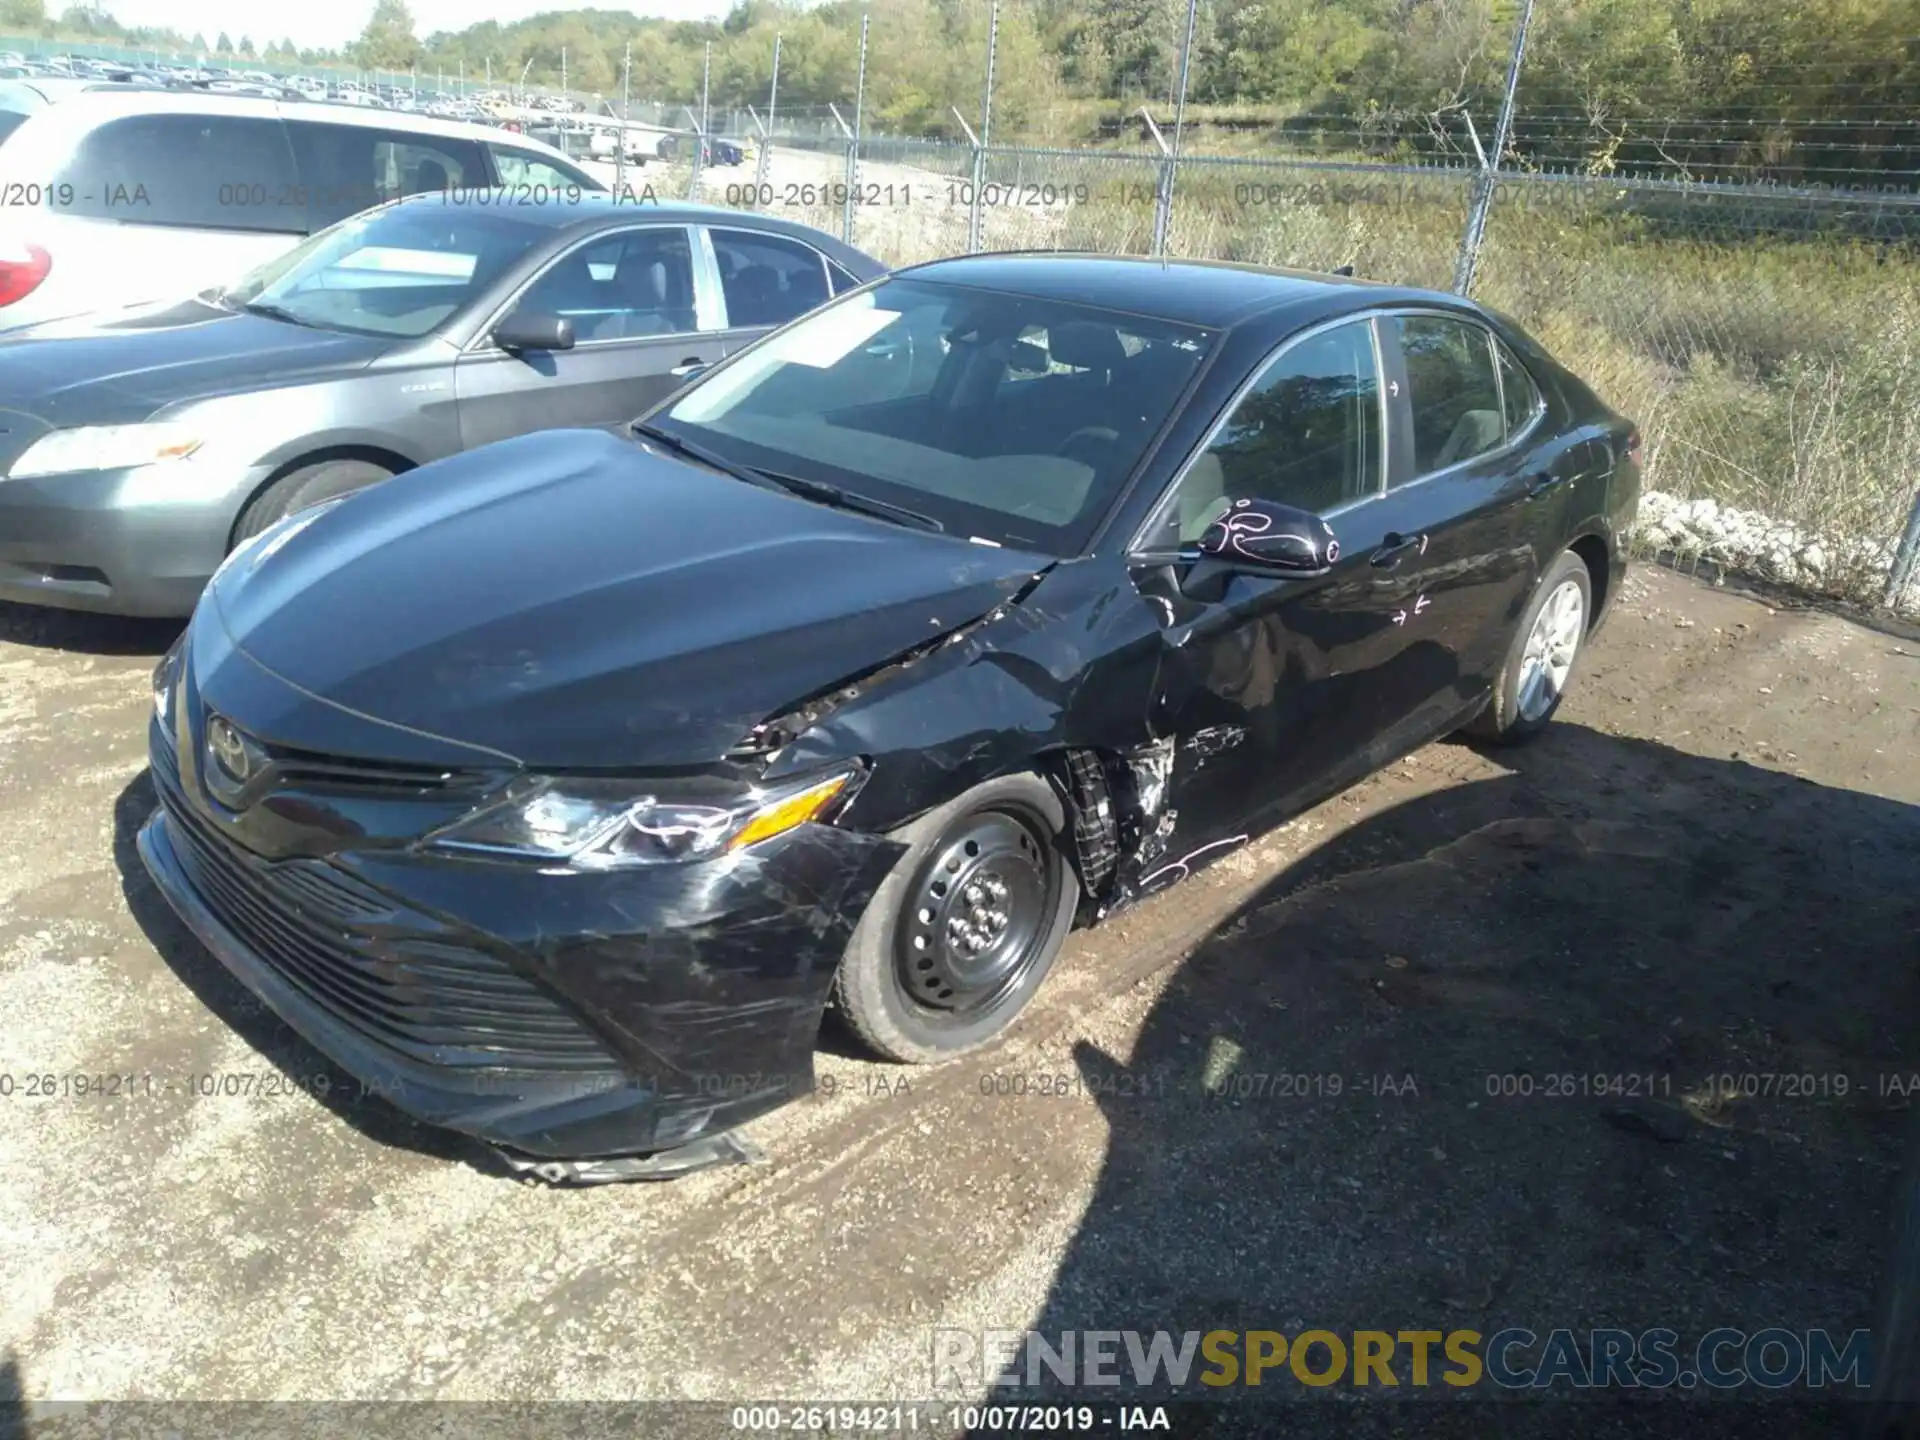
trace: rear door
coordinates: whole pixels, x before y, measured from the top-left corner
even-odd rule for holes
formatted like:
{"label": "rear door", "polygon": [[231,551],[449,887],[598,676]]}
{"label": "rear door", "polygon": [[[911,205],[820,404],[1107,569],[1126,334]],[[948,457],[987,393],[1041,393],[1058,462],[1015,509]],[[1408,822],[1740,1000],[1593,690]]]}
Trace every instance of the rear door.
{"label": "rear door", "polygon": [[825,303],[835,291],[828,261],[818,250],[793,237],[717,225],[703,228],[721,294],[725,329],[722,340],[728,354],[745,347],[761,335]]}
{"label": "rear door", "polygon": [[1471,318],[1440,312],[1402,312],[1378,320],[1397,442],[1389,487],[1352,541],[1374,548],[1409,652],[1425,663],[1407,667],[1387,696],[1406,745],[1420,743],[1483,693],[1502,663],[1519,608],[1530,591],[1538,564],[1531,536],[1540,510],[1530,497],[1546,489],[1530,442],[1543,409],[1536,389],[1521,390],[1525,372],[1503,378],[1500,348],[1490,330]]}
{"label": "rear door", "polygon": [[694,236],[686,225],[640,225],[597,235],[557,257],[510,305],[571,318],[577,340],[572,350],[511,354],[483,334],[455,366],[463,444],[470,447],[542,428],[596,427],[622,434],[633,419],[686,383],[690,375],[722,358],[724,351],[717,299],[694,252]]}

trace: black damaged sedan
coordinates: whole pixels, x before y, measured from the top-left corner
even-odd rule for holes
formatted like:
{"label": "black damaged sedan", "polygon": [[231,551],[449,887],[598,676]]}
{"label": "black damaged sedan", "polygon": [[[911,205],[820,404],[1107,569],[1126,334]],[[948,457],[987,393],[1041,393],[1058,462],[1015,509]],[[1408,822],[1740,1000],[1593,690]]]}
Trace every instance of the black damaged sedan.
{"label": "black damaged sedan", "polygon": [[1640,484],[1638,433],[1516,327],[1456,297],[1317,275],[1132,259],[1019,254],[938,261],[868,285],[739,353],[620,437],[555,431],[489,445],[285,519],[231,556],[156,676],[151,765],[161,804],[140,838],[149,870],[205,944],[275,1011],[369,1088],[556,1180],[668,1174],[743,1153],[729,1129],[810,1089],[815,1038],[829,1004],[882,1057],[935,1062],[994,1037],[1030,1002],[1068,934],[1178,880],[1399,755],[1457,728],[1517,741],[1548,722],[1619,579]]}

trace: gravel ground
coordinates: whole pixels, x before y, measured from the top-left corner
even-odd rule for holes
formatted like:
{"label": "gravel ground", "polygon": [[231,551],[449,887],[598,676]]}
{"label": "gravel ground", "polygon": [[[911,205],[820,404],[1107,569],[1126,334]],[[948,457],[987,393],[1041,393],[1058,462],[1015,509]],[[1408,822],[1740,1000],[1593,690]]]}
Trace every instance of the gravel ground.
{"label": "gravel ground", "polygon": [[[819,1059],[825,1093],[751,1126],[769,1162],[664,1184],[560,1192],[499,1177],[374,1101],[195,1095],[193,1075],[314,1076],[328,1067],[246,998],[172,920],[139,869],[131,838],[152,803],[143,772],[146,676],[166,628],[0,609],[0,1077],[0,1386],[32,1401],[69,1398],[909,1398],[930,1395],[933,1328],[1441,1328],[1865,1326],[1901,1144],[1901,1117],[1880,1076],[1920,1073],[1914,962],[1920,851],[1920,639],[1637,569],[1549,735],[1516,753],[1435,744],[1099,931],[1077,936],[1042,1000],[1006,1045],[928,1073],[867,1064],[831,1033]],[[49,1073],[150,1075],[137,1097],[28,1099],[26,1076]],[[1711,1103],[1700,1092],[1716,1074],[1823,1076],[1805,1093]],[[1642,1096],[1546,1092],[1560,1074],[1655,1076]],[[1531,1076],[1530,1098],[1490,1096],[1487,1076]],[[1045,1075],[1094,1080],[1045,1095]],[[1278,1075],[1321,1077],[1285,1095]]]}

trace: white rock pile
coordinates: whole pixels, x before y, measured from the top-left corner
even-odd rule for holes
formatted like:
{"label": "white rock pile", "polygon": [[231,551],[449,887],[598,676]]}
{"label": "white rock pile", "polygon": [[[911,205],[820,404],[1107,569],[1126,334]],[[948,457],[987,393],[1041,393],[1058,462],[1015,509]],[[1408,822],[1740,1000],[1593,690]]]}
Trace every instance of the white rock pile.
{"label": "white rock pile", "polygon": [[[1877,604],[1881,601],[1895,546],[1894,540],[1815,538],[1797,525],[1757,512],[1726,505],[1709,498],[1685,500],[1661,491],[1646,491],[1642,496],[1633,539],[1644,549],[1711,561],[1725,568],[1817,592],[1848,595]],[[1920,611],[1920,566],[1895,604],[1897,609]]]}

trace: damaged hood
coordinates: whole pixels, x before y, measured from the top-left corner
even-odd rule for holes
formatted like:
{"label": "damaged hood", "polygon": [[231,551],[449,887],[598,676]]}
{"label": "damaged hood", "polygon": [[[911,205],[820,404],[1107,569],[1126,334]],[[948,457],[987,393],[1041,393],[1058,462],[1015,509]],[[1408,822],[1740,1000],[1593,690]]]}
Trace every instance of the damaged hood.
{"label": "damaged hood", "polygon": [[714,762],[761,720],[986,614],[1050,562],[1044,557],[919,532],[774,492],[645,450],[601,431],[559,431],[512,439],[417,469],[323,510],[259,560],[244,554],[214,581],[208,596],[232,642],[263,668],[332,707],[446,740],[497,750],[535,768],[645,768]]}

